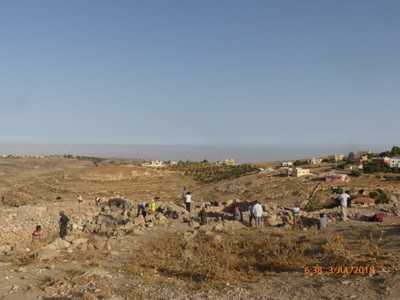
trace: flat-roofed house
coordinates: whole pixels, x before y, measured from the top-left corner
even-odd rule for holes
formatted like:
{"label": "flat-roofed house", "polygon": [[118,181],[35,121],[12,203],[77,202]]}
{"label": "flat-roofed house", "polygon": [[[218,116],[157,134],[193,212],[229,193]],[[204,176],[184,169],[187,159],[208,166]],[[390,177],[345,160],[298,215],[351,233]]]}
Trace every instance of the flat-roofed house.
{"label": "flat-roofed house", "polygon": [[367,205],[374,205],[376,200],[372,198],[368,197],[357,197],[359,198],[352,199],[351,202],[352,204]]}
{"label": "flat-roofed house", "polygon": [[325,181],[328,182],[348,182],[349,180],[348,176],[345,174],[327,174],[325,178]]}
{"label": "flat-roofed house", "polygon": [[311,164],[321,164],[323,160],[322,158],[312,158],[308,160],[308,163]]}
{"label": "flat-roofed house", "polygon": [[394,157],[390,159],[390,167],[392,168],[396,168],[394,167],[400,168],[400,157]]}
{"label": "flat-roofed house", "polygon": [[292,172],[292,176],[297,177],[305,176],[307,175],[311,175],[311,174],[309,169],[298,168],[294,168]]}

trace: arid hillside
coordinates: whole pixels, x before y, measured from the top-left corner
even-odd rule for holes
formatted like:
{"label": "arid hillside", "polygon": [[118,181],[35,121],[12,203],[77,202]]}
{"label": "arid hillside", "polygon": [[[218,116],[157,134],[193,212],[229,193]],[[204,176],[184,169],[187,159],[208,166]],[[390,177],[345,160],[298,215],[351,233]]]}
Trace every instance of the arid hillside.
{"label": "arid hillside", "polygon": [[[349,182],[332,184],[324,181],[324,175],[331,170],[328,165],[313,169],[311,176],[298,178],[286,176],[283,170],[275,169],[259,172],[252,166],[236,167],[221,169],[213,165],[204,165],[153,168],[141,166],[142,161],[107,159],[53,157],[49,158],[0,158],[0,193],[2,197],[0,215],[0,232],[2,239],[0,247],[0,299],[247,299],[274,299],[281,297],[288,299],[316,298],[331,299],[400,299],[399,277],[400,220],[399,213],[400,185],[396,177],[390,178],[381,174],[352,177]],[[389,203],[372,206],[353,206],[349,208],[349,222],[340,222],[336,199],[340,190],[349,190],[352,197],[356,197],[362,189],[365,195],[373,193],[385,196]],[[258,229],[249,226],[248,204],[255,200],[260,201],[264,210],[262,228]],[[157,196],[157,210],[145,216],[137,215],[137,204],[149,201]],[[59,213],[62,209],[69,218],[68,233],[64,240],[59,237]],[[107,205],[107,199],[129,199],[132,207],[126,218],[117,202]],[[192,209],[190,213],[185,210],[182,199],[183,186],[192,192]],[[326,212],[329,226],[321,232],[315,228],[319,212]],[[292,209],[297,199],[302,201],[301,223],[294,224]],[[208,224],[201,225],[198,215],[202,204],[207,204]],[[42,225],[42,240],[32,243],[31,235],[37,225]],[[365,218],[381,212],[385,217],[383,222],[368,222]],[[232,220],[233,206],[238,206],[242,213],[242,221]],[[77,195],[83,196],[83,203],[77,203]],[[101,205],[96,205],[95,197],[101,197]]]}

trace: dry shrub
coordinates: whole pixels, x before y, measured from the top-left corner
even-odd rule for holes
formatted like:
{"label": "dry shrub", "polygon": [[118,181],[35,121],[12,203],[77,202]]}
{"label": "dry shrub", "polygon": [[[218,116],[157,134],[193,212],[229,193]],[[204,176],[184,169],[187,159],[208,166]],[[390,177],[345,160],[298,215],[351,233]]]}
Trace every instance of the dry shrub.
{"label": "dry shrub", "polygon": [[248,243],[248,253],[255,249],[258,258],[259,258],[254,266],[265,270],[278,272],[298,270],[311,261],[304,253],[307,250],[311,248],[311,241],[306,238],[288,234],[284,235],[277,235],[268,236],[263,240],[252,239]]}
{"label": "dry shrub", "polygon": [[35,264],[37,264],[39,260],[38,261],[37,254],[37,250],[33,251],[35,252],[27,252],[17,251],[19,252],[13,251],[12,253],[9,258],[8,258],[10,262],[16,265],[21,266]]}
{"label": "dry shrub", "polygon": [[87,248],[89,249],[83,250],[75,249],[72,253],[68,254],[68,259],[83,262],[87,262],[87,265],[91,267],[99,267],[101,264],[102,259],[106,258],[106,254],[96,249],[91,249]]}
{"label": "dry shrub", "polygon": [[398,256],[391,252],[382,248],[381,243],[383,236],[384,231],[380,230],[375,231],[377,232],[371,232],[369,238],[364,239],[360,241],[360,253],[362,253],[362,256],[359,261],[364,260],[361,263],[377,266],[393,267],[397,267],[399,264],[399,260]]}
{"label": "dry shrub", "polygon": [[[54,277],[48,277],[43,278],[41,283],[35,287],[45,292],[52,291],[62,291],[72,297],[72,299],[85,299],[89,300],[94,299],[110,299],[112,296],[111,287],[105,284],[98,284],[98,287],[93,284],[94,282],[98,283],[103,281],[103,277],[96,274],[87,274],[84,270],[80,269],[68,269]],[[96,288],[98,291],[94,292]]]}
{"label": "dry shrub", "polygon": [[351,251],[347,248],[343,239],[340,235],[336,234],[333,236],[322,245],[322,247],[324,254],[323,261],[326,261],[328,265],[351,265],[356,263],[356,258],[354,255],[354,251]]}
{"label": "dry shrub", "polygon": [[89,292],[84,292],[83,299],[84,300],[97,300],[98,298],[96,296]]}
{"label": "dry shrub", "polygon": [[325,243],[322,247],[324,254],[323,261],[326,265],[339,266],[354,266],[359,265],[376,267],[381,266],[393,267],[398,266],[398,256],[387,250],[383,249],[380,245],[383,235],[383,231],[374,229],[370,234],[368,238],[362,239],[353,244],[345,242],[345,240],[339,235],[335,235]]}
{"label": "dry shrub", "polygon": [[[302,268],[309,260],[304,254],[304,250],[309,249],[309,241],[305,239],[299,239],[290,235],[276,235],[246,230],[236,235],[199,233],[193,238],[186,238],[181,235],[171,233],[166,235],[162,239],[144,246],[140,262],[136,261],[128,266],[128,271],[138,273],[143,276],[148,275],[149,279],[154,278],[154,270],[165,276],[183,280],[189,280],[193,283],[209,283],[222,280],[227,280],[231,281],[256,278],[263,275],[268,271],[287,271]],[[153,275],[149,274],[152,269]]]}
{"label": "dry shrub", "polygon": [[11,207],[17,207],[21,206],[26,205],[33,202],[32,195],[26,192],[13,191],[9,191],[3,196],[2,197],[2,201],[3,205]]}

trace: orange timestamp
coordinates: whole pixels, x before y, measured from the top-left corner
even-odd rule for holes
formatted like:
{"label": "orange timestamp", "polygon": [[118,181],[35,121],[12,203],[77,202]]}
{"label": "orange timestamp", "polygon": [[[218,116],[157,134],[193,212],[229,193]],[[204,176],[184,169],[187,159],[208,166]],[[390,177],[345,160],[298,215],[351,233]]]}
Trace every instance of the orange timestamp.
{"label": "orange timestamp", "polygon": [[315,274],[320,275],[324,274],[331,275],[366,275],[371,274],[371,275],[375,274],[376,271],[374,266],[360,266],[362,265],[356,266],[330,266],[326,267],[315,265],[317,266],[308,266],[304,268],[304,274]]}

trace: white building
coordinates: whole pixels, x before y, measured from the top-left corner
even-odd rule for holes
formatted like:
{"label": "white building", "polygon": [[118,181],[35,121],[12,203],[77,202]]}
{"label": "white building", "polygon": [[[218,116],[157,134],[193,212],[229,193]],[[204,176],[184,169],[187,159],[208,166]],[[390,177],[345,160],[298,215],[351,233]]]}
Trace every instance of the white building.
{"label": "white building", "polygon": [[392,168],[396,168],[394,167],[400,168],[400,157],[394,157],[390,159],[390,167]]}
{"label": "white building", "polygon": [[297,177],[299,177],[309,175],[311,174],[309,169],[297,168],[295,168],[292,172],[292,176]]}
{"label": "white building", "polygon": [[284,161],[280,163],[280,166],[283,167],[292,167],[293,165],[293,163],[289,161]]}
{"label": "white building", "polygon": [[163,167],[165,166],[163,162],[163,161],[156,160],[154,161],[149,162],[151,163],[146,163],[142,164],[142,166],[149,167]]}
{"label": "white building", "polygon": [[344,157],[344,154],[332,154],[332,155],[328,157],[331,159],[332,159],[337,162],[340,161],[342,161]]}
{"label": "white building", "polygon": [[237,165],[237,164],[234,159],[230,158],[231,159],[225,159],[223,163],[226,165],[230,165],[232,166]]}
{"label": "white building", "polygon": [[157,161],[151,161],[151,166],[157,166],[155,167],[159,166],[163,166],[163,164],[164,166],[163,161],[155,160]]}
{"label": "white building", "polygon": [[308,163],[311,164],[321,164],[323,160],[322,158],[312,158],[308,160]]}

